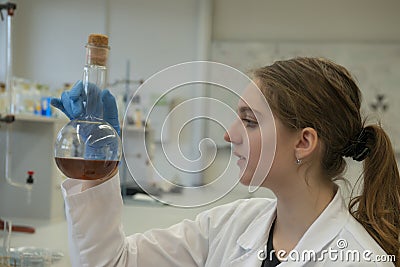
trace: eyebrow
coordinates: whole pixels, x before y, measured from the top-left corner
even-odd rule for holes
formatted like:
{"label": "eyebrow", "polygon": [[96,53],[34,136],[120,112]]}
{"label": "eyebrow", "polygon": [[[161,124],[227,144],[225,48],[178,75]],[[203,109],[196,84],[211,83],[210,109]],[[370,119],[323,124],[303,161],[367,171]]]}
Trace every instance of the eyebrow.
{"label": "eyebrow", "polygon": [[254,114],[255,113],[256,113],[260,116],[261,116],[261,112],[258,111],[250,108],[251,107],[245,106],[243,106],[239,108],[239,113],[243,113],[250,112]]}

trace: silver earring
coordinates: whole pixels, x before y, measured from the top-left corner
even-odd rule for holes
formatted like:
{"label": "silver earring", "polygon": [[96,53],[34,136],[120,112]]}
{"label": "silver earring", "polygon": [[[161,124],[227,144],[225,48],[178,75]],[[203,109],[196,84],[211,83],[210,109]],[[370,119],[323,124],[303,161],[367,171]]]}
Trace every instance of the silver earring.
{"label": "silver earring", "polygon": [[296,164],[299,165],[302,163],[302,159],[296,159]]}

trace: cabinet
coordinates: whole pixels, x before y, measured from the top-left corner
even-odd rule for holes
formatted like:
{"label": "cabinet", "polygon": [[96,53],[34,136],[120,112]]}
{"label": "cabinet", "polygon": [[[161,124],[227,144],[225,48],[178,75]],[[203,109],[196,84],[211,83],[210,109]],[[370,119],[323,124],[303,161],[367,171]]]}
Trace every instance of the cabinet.
{"label": "cabinet", "polygon": [[[21,115],[17,114],[14,122],[7,125],[1,122],[0,126],[0,217],[5,217],[39,219],[52,219],[63,218],[64,214],[63,207],[64,207],[60,185],[64,175],[58,170],[53,157],[53,149],[56,138],[58,132],[67,121],[62,119],[50,118],[40,116],[28,115]],[[27,171],[31,170],[35,172],[34,177],[34,182],[31,193],[30,201],[28,203],[28,192],[24,189],[11,186],[5,179],[6,134],[7,127],[11,127],[11,157],[10,176],[14,182],[25,183],[27,178]]]}

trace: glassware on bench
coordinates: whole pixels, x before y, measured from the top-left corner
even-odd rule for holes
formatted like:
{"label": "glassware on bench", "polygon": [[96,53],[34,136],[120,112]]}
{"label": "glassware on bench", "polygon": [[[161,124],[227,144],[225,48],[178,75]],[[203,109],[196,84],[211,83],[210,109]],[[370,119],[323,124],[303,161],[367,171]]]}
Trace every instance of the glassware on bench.
{"label": "glassware on bench", "polygon": [[11,240],[12,226],[12,222],[8,220],[4,220],[2,224],[2,229],[3,233],[2,234],[3,240],[2,245],[0,248],[0,267],[7,267],[11,266],[11,259],[10,246]]}

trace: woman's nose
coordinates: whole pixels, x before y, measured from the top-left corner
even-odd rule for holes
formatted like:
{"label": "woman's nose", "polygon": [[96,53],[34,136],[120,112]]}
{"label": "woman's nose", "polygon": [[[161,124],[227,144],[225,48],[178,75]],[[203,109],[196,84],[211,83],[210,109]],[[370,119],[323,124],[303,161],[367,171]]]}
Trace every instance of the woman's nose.
{"label": "woman's nose", "polygon": [[224,139],[225,141],[230,143],[237,144],[241,143],[241,141],[240,126],[237,122],[234,122],[230,127],[224,134]]}
{"label": "woman's nose", "polygon": [[224,134],[224,140],[227,142],[231,142],[230,136],[227,130]]}

